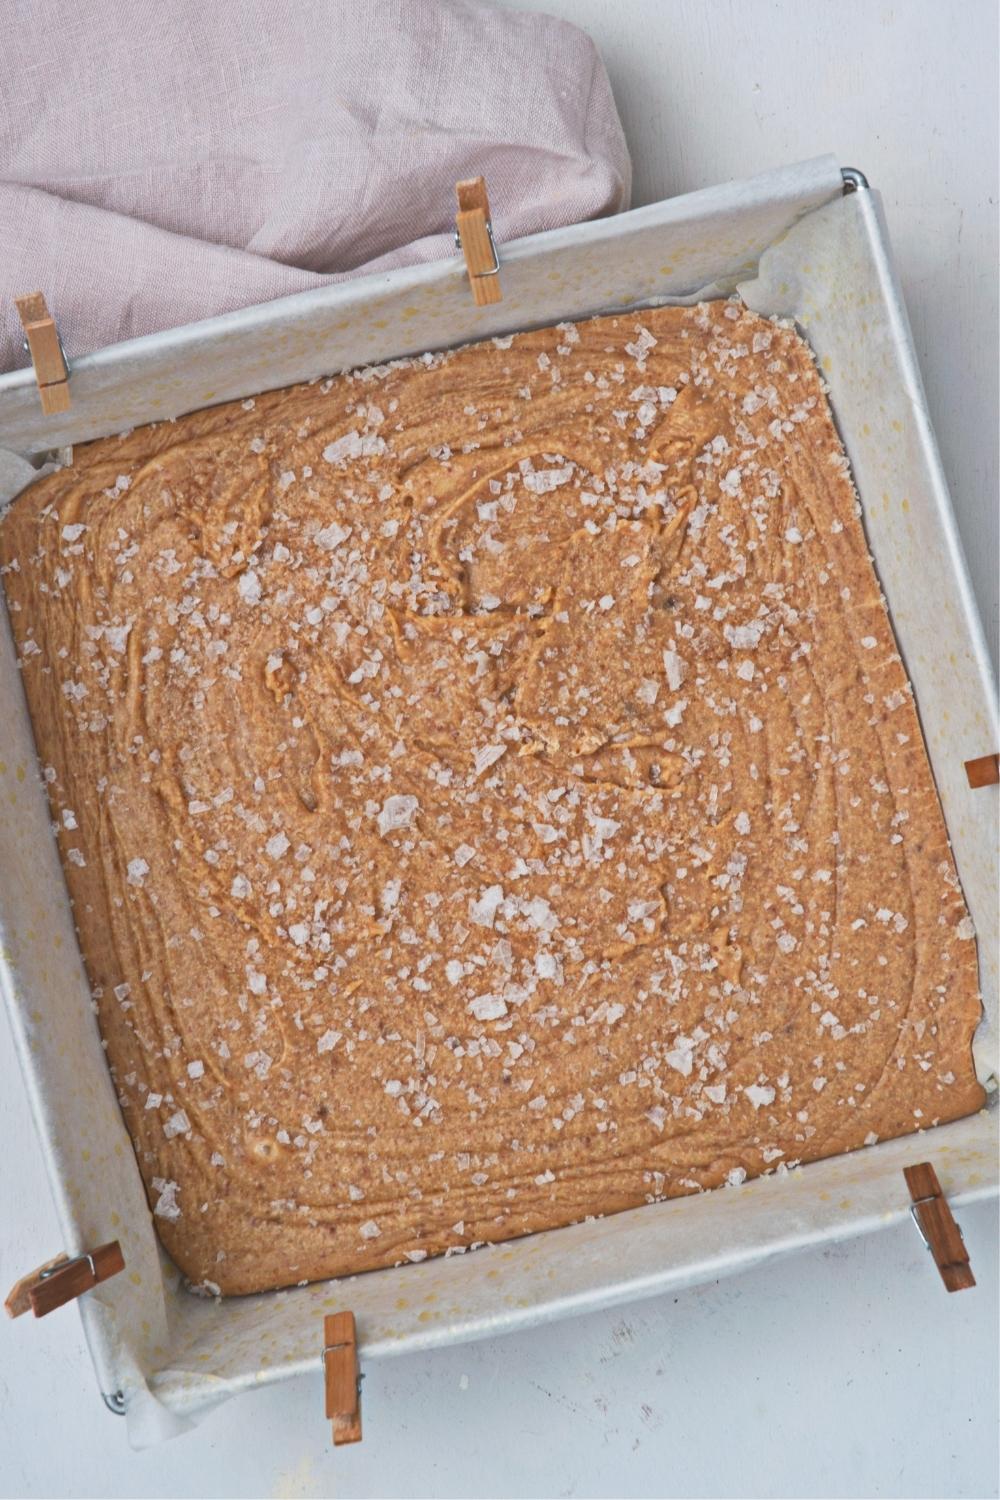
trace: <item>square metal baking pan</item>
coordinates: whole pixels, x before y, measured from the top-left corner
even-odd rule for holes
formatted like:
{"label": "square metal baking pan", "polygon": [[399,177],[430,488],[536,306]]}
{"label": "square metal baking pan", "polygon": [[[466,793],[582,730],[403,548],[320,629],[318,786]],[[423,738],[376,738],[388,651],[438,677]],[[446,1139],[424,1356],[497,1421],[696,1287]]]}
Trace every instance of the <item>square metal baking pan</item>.
{"label": "square metal baking pan", "polygon": [[[992,677],[931,426],[877,196],[828,157],[501,247],[503,303],[476,309],[459,259],[352,281],[96,352],[71,362],[72,408],[57,418],[43,418],[30,369],[0,376],[0,503],[21,492],[59,447],[330,372],[561,320],[647,305],[740,293],[756,311],[796,320],[817,353],[861,497],[868,537],[916,699],[963,886],[976,925],[986,1013],[976,1044],[977,1068],[995,1100],[997,963],[995,789],[969,791],[962,764],[998,744]],[[166,1437],[242,1388],[321,1367],[322,1313],[347,1306],[357,1315],[362,1363],[389,1354],[490,1335],[731,1273],[774,1256],[896,1223],[909,1209],[902,1165],[930,1158],[953,1205],[997,1193],[996,1111],[742,1185],[647,1207],[483,1250],[298,1289],[219,1301],[193,1296],[160,1248],[103,1055],[50,824],[5,612],[0,610],[0,978],[69,1254],[120,1238],[128,1268],[79,1303],[101,1390],[112,1409],[128,1413],[130,1439],[140,1445]]]}

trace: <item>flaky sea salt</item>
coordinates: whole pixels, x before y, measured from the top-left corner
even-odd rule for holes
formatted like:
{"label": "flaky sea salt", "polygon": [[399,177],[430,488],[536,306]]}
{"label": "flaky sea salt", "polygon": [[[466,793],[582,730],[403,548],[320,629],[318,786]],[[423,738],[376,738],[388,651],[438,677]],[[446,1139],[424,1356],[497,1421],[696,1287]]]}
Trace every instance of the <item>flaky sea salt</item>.
{"label": "flaky sea salt", "polygon": [[665,673],[669,689],[675,693],[682,684],[687,674],[687,667],[685,662],[674,649],[665,649],[662,654]]}
{"label": "flaky sea salt", "polygon": [[560,836],[559,831],[556,827],[550,824],[541,822],[533,822],[531,826],[533,830],[544,845],[558,841]]}
{"label": "flaky sea salt", "polygon": [[775,1091],[773,1087],[754,1084],[744,1088],[743,1092],[755,1110],[759,1110],[762,1106],[770,1104],[775,1100]]}
{"label": "flaky sea salt", "polygon": [[493,927],[497,911],[504,899],[503,887],[497,883],[484,889],[479,897],[470,902],[469,909],[469,915],[471,920],[478,925],[486,927]]}
{"label": "flaky sea salt", "polygon": [[383,454],[386,450],[385,440],[375,434],[361,434],[354,430],[344,435],[324,448],[322,456],[327,463],[343,466],[350,460],[364,456],[374,457]]}
{"label": "flaky sea salt", "polygon": [[474,756],[475,773],[477,777],[494,764],[503,756],[507,748],[506,744],[501,743],[497,744],[491,744],[476,750]]}
{"label": "flaky sea salt", "polygon": [[386,799],[377,818],[378,830],[383,837],[393,830],[410,826],[419,806],[417,796],[405,794],[394,794]]}
{"label": "flaky sea salt", "polygon": [[643,361],[648,352],[657,345],[657,339],[643,326],[639,324],[636,340],[625,345],[625,351],[634,359],[639,362]]}
{"label": "flaky sea salt", "polygon": [[313,539],[318,546],[328,551],[332,551],[350,537],[352,531],[352,527],[344,527],[334,522],[316,532]]}
{"label": "flaky sea salt", "polygon": [[262,596],[262,590],[259,577],[255,572],[247,570],[239,576],[237,587],[239,595],[244,602],[253,605],[259,603]]}
{"label": "flaky sea salt", "polygon": [[765,620],[755,619],[739,625],[724,625],[723,632],[725,639],[734,649],[741,650],[755,649],[760,640],[765,628]]}
{"label": "flaky sea salt", "polygon": [[473,1016],[480,1021],[488,1021],[503,1018],[507,1013],[507,1005],[501,996],[496,994],[483,994],[473,999],[468,1007]]}
{"label": "flaky sea salt", "polygon": [[573,473],[572,465],[564,468],[547,470],[529,471],[523,475],[523,482],[526,489],[537,495],[548,493],[555,489],[564,485],[572,479]]}
{"label": "flaky sea salt", "polygon": [[693,1064],[694,1040],[685,1036],[681,1036],[676,1038],[671,1049],[664,1053],[664,1059],[669,1066],[685,1076],[689,1076],[692,1072]]}
{"label": "flaky sea salt", "polygon": [[172,1221],[178,1220],[181,1216],[181,1210],[176,1200],[179,1189],[178,1182],[157,1177],[152,1179],[152,1187],[159,1194],[153,1210],[154,1215]]}

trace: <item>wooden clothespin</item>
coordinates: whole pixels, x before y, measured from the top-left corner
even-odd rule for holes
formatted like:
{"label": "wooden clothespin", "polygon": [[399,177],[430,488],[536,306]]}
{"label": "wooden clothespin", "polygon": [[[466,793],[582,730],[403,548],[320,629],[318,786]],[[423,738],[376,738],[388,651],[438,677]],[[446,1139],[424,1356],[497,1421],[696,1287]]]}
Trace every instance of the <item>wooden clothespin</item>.
{"label": "wooden clothespin", "polygon": [[477,306],[498,303],[503,299],[498,277],[500,266],[493,234],[489,203],[484,177],[458,182],[456,189],[459,210],[456,217],[455,244],[463,252],[473,297]]}
{"label": "wooden clothespin", "polygon": [[15,299],[24,330],[26,345],[33,362],[43,412],[48,415],[64,412],[70,409],[71,401],[68,382],[69,372],[57,327],[48,310],[43,293],[35,292]]}
{"label": "wooden clothespin", "polygon": [[1000,782],[1000,755],[994,753],[964,762],[969,786],[973,789],[977,789]]}
{"label": "wooden clothespin", "polygon": [[339,1445],[360,1441],[362,1437],[360,1401],[360,1374],[358,1364],[355,1317],[350,1311],[327,1315],[324,1322],[324,1358],[326,1415],[333,1423],[333,1443]]}
{"label": "wooden clothespin", "polygon": [[125,1263],[119,1242],[115,1240],[71,1259],[63,1254],[47,1262],[19,1280],[5,1299],[5,1308],[10,1317],[15,1318],[31,1309],[36,1317],[42,1317],[76,1298],[124,1269]]}
{"label": "wooden clothespin", "polygon": [[935,1170],[929,1162],[904,1168],[904,1174],[912,1199],[910,1213],[925,1245],[931,1251],[948,1293],[970,1288],[976,1284],[963,1238],[941,1189]]}

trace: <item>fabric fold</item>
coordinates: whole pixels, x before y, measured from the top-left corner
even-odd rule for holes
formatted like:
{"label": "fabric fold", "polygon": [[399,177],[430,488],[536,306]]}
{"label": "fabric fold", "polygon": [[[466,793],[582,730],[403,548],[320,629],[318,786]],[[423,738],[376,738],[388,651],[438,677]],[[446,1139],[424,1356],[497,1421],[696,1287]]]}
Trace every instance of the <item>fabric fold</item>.
{"label": "fabric fold", "polygon": [[42,0],[8,24],[2,80],[6,110],[0,137],[0,266],[5,294],[0,312],[0,370],[26,363],[13,295],[41,288],[59,323],[69,358],[119,341],[364,274],[451,255],[455,181],[480,172],[487,177],[497,238],[503,241],[627,208],[632,172],[606,72],[591,39],[564,20],[462,0],[313,0],[282,7],[226,0],[210,8],[188,0],[167,6],[86,0],[72,12]]}

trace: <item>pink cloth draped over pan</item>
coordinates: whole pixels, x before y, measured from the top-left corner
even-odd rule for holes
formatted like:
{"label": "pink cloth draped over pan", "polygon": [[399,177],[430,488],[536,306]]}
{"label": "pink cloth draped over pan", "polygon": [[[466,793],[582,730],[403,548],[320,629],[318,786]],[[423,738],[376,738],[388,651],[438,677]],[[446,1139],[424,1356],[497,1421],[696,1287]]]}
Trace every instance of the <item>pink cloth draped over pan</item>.
{"label": "pink cloth draped over pan", "polygon": [[591,39],[566,21],[462,0],[212,0],[84,0],[70,7],[57,0],[0,0],[4,38],[0,80],[0,370],[26,365],[13,295],[41,288],[59,324],[69,357],[130,338],[362,274],[453,255],[454,185],[462,177],[485,174],[499,241],[622,210],[629,205],[630,161],[606,73]]}

